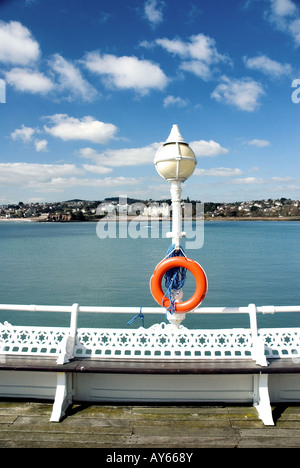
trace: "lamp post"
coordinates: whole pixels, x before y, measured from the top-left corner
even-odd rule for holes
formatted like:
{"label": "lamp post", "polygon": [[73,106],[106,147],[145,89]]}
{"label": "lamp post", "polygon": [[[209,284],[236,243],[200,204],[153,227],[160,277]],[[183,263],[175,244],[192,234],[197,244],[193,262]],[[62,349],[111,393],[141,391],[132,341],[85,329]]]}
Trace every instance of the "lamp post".
{"label": "lamp post", "polygon": [[154,161],[155,167],[159,174],[171,184],[170,193],[171,191],[172,209],[172,232],[167,233],[167,237],[171,237],[176,250],[179,249],[180,239],[186,235],[182,230],[181,201],[181,185],[185,180],[191,176],[194,171],[197,161],[195,155],[189,146],[184,140],[180,132],[177,124],[174,124],[172,128],[169,136],[165,143],[159,148],[155,156]]}

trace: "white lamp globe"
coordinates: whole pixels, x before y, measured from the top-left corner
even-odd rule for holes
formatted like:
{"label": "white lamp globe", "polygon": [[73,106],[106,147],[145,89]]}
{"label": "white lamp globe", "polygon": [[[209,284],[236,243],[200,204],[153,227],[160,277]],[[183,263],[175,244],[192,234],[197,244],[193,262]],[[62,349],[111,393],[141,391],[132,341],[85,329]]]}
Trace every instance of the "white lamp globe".
{"label": "white lamp globe", "polygon": [[179,130],[178,125],[174,124],[167,140],[158,150],[155,156],[154,161],[155,166],[160,176],[169,181],[179,181],[183,182],[193,174],[197,161],[195,155],[192,150],[182,137]]}

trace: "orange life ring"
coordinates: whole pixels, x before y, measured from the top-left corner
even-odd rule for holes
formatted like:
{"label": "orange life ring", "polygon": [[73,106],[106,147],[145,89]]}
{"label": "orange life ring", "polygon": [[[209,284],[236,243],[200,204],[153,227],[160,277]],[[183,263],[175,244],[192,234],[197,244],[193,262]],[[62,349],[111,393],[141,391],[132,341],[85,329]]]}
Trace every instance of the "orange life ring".
{"label": "orange life ring", "polygon": [[175,302],[175,312],[183,313],[188,312],[196,308],[203,300],[207,291],[207,278],[205,273],[201,266],[196,262],[186,257],[181,257],[177,256],[165,259],[159,263],[156,267],[150,280],[150,287],[152,295],[158,304],[166,308],[170,308],[170,300],[165,295],[161,285],[164,274],[171,268],[180,267],[186,268],[194,275],[196,282],[196,290],[192,297],[186,301],[182,302]]}

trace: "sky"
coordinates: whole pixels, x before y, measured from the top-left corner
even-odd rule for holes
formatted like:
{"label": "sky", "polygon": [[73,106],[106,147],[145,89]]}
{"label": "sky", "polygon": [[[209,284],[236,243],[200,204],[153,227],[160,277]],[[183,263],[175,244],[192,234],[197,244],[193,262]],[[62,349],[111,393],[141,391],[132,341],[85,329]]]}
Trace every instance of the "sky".
{"label": "sky", "polygon": [[294,199],[300,199],[299,135],[300,111],[300,0],[4,0],[0,1],[0,204],[24,202],[50,202],[74,199],[99,200],[112,196],[157,200],[170,197],[170,184],[157,174],[153,161],[156,151],[169,135],[173,124],[177,124],[183,137],[197,156],[197,165],[193,175],[183,184],[182,197],[207,202],[232,202],[284,197]]}

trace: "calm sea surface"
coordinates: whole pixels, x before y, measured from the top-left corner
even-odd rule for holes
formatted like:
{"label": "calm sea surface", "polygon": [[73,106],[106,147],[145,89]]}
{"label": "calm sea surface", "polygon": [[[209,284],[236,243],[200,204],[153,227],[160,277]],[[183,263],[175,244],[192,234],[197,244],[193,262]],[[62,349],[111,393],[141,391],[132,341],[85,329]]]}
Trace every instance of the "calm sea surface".
{"label": "calm sea surface", "polygon": [[[41,223],[0,221],[0,303],[52,305],[70,305],[76,303],[87,306],[157,306],[149,290],[149,280],[156,265],[165,255],[171,240],[164,238],[150,238],[151,227],[146,222],[139,227],[145,238],[99,238],[96,233],[97,223]],[[221,222],[205,222],[203,248],[186,250],[187,256],[199,262],[207,274],[209,288],[202,306],[247,306],[250,302],[259,305],[300,305],[300,222],[239,221]],[[69,319],[67,314],[0,312],[0,322],[7,321],[14,324],[43,325],[67,325]],[[184,325],[191,328],[248,326],[247,316],[187,315]],[[126,327],[131,315],[99,314],[92,316],[80,314],[79,326]],[[300,326],[300,314],[277,314],[260,317],[259,326]],[[194,279],[188,273],[187,282],[184,288],[184,300],[194,292]],[[154,323],[164,321],[164,316],[151,316],[145,315],[145,327],[150,326]],[[131,327],[140,326],[142,321],[138,318]]]}

